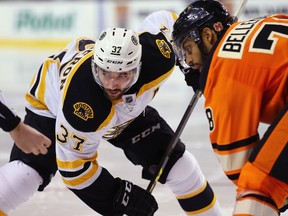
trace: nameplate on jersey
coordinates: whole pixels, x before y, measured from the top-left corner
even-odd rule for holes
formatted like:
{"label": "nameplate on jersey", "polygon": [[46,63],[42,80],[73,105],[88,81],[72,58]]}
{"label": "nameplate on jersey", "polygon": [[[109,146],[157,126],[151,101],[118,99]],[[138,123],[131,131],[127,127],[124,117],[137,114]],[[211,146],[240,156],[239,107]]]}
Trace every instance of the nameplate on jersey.
{"label": "nameplate on jersey", "polygon": [[123,106],[125,106],[124,109],[126,112],[130,112],[133,111],[136,105],[136,94],[126,94],[128,95],[123,95],[122,98],[124,102],[125,105]]}
{"label": "nameplate on jersey", "polygon": [[94,48],[93,47],[93,46],[83,51],[79,51],[72,59],[72,60],[67,63],[60,72],[60,90],[62,90],[66,84],[66,82],[68,79],[69,74],[75,72],[77,69],[76,64],[77,66],[80,61],[85,61],[81,58],[87,57],[85,58],[89,58],[91,54],[89,56],[88,54],[92,52]]}
{"label": "nameplate on jersey", "polygon": [[247,39],[255,27],[257,22],[260,20],[258,19],[253,19],[243,22],[242,22],[237,25],[230,31],[221,44],[221,46],[219,50],[218,57],[228,58],[235,59],[242,59],[245,44],[247,40]]}

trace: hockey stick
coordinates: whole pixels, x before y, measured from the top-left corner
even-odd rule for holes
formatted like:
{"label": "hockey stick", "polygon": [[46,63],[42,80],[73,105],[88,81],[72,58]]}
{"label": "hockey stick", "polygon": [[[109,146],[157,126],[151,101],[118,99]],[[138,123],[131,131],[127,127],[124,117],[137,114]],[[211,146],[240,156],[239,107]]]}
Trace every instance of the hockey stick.
{"label": "hockey stick", "polygon": [[242,14],[244,9],[246,5],[248,0],[242,0],[238,8],[235,13],[234,18],[234,22],[236,22],[237,21],[239,16]]}
{"label": "hockey stick", "polygon": [[[194,108],[202,94],[201,90],[197,90],[193,96],[181,120],[172,139],[167,148],[151,180],[146,190],[152,193],[153,189],[155,188],[156,184],[159,180],[166,165],[177,143],[180,136],[181,136],[182,132],[185,127],[188,120]],[[240,4],[238,8],[235,13],[234,20],[235,23],[238,19],[238,17],[242,14],[248,0],[241,0]]]}
{"label": "hockey stick", "polygon": [[167,148],[162,158],[156,171],[147,188],[147,191],[152,192],[161,175],[177,143],[182,132],[185,127],[188,120],[199,98],[201,97],[202,93],[200,90],[197,90],[193,96],[181,120],[171,141],[167,147]]}

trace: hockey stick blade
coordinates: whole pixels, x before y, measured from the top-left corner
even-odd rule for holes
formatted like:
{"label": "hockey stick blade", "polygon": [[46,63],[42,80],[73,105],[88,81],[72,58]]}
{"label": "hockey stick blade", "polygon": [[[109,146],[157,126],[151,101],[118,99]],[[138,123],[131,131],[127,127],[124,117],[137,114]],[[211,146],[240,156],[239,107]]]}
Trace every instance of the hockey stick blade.
{"label": "hockey stick blade", "polygon": [[193,110],[198,101],[199,98],[201,97],[202,93],[200,90],[197,90],[193,96],[176,130],[174,136],[168,146],[159,164],[157,169],[152,178],[146,190],[152,193],[152,192],[160,178],[165,167],[180,137],[186,125],[187,121],[188,121]]}

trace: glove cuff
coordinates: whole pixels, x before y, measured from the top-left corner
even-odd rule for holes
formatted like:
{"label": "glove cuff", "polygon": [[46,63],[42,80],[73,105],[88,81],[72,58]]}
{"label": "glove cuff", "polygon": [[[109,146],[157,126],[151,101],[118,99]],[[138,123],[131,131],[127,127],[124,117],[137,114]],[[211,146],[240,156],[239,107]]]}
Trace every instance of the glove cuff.
{"label": "glove cuff", "polygon": [[21,120],[21,118],[17,116],[12,117],[14,118],[5,119],[2,125],[1,124],[2,129],[6,132],[9,132],[16,128],[16,127],[19,123]]}

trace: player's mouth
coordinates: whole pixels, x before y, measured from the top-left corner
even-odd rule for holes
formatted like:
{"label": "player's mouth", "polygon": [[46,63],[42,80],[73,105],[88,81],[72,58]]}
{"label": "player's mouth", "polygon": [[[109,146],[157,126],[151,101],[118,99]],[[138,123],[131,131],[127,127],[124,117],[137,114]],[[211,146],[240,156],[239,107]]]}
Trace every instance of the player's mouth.
{"label": "player's mouth", "polygon": [[122,95],[121,93],[123,92],[119,89],[112,90],[110,89],[105,89],[105,91],[106,95],[110,98],[108,99],[115,100],[120,99]]}
{"label": "player's mouth", "polygon": [[202,65],[196,64],[198,65],[194,65],[191,67],[195,70],[199,70],[198,71],[202,72],[203,68],[203,65]]}

